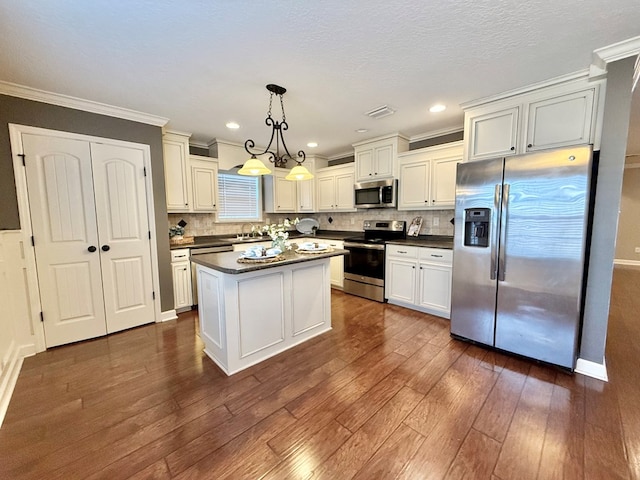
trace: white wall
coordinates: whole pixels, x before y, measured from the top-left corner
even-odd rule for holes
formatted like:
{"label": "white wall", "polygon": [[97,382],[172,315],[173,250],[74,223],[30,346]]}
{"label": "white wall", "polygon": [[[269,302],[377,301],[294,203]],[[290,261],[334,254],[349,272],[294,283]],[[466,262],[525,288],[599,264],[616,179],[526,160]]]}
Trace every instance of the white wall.
{"label": "white wall", "polygon": [[34,336],[31,327],[26,271],[26,267],[22,245],[20,231],[0,231],[0,304],[2,308],[0,315],[0,426],[6,412],[24,356],[35,354]]}
{"label": "white wall", "polygon": [[640,164],[631,164],[625,166],[622,189],[622,193],[615,256],[616,262],[625,263],[640,263],[640,253],[635,253],[635,248],[640,246]]}

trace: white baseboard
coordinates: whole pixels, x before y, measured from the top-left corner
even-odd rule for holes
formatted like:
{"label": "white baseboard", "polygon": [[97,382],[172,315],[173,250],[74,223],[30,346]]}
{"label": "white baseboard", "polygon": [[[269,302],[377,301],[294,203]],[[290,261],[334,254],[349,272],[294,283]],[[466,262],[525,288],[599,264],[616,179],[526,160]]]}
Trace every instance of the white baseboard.
{"label": "white baseboard", "polygon": [[605,359],[603,357],[603,362],[604,363],[600,364],[583,359],[578,358],[576,365],[575,372],[580,374],[608,382],[608,378]]}
{"label": "white baseboard", "polygon": [[640,261],[635,260],[619,259],[614,259],[614,265],[619,265],[640,266]]}
{"label": "white baseboard", "polygon": [[161,315],[160,322],[164,322],[177,319],[177,314],[175,309],[171,309],[173,310],[166,311],[161,313]]}
{"label": "white baseboard", "polygon": [[[24,356],[21,354],[23,349],[14,345],[11,348],[6,368],[2,372],[0,379],[0,428],[3,421],[14,389],[22,366]],[[35,353],[35,346],[32,347]]]}

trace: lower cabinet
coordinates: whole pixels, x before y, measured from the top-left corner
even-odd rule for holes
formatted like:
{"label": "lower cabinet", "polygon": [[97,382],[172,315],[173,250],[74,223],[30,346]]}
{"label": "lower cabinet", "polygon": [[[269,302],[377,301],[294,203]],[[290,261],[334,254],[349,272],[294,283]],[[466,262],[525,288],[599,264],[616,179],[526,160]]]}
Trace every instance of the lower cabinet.
{"label": "lower cabinet", "polygon": [[446,318],[450,318],[451,292],[452,250],[434,248],[387,244],[386,257],[385,296],[389,303],[396,304]]}
{"label": "lower cabinet", "polygon": [[191,263],[189,259],[189,248],[185,249],[177,249],[171,251],[171,262],[173,278],[174,302],[174,307],[177,313],[192,309],[192,288]]}

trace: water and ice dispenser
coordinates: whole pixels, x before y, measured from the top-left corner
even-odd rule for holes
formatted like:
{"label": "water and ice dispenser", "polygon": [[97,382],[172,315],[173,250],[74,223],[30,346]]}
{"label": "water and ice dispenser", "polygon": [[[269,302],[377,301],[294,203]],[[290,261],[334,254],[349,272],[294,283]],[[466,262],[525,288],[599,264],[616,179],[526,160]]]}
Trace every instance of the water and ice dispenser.
{"label": "water and ice dispenser", "polygon": [[488,247],[489,243],[490,217],[491,208],[476,208],[474,209],[465,209],[464,240],[464,245],[474,247]]}

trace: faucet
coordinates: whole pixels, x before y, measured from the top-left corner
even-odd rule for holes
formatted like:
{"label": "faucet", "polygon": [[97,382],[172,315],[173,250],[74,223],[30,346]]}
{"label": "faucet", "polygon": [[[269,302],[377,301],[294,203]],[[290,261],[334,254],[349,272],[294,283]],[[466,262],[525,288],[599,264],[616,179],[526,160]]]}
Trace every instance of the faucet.
{"label": "faucet", "polygon": [[245,238],[249,238],[249,234],[248,232],[245,236],[245,227],[247,227],[251,228],[252,226],[251,224],[247,223],[243,223],[241,229],[241,233],[240,238],[244,239]]}

